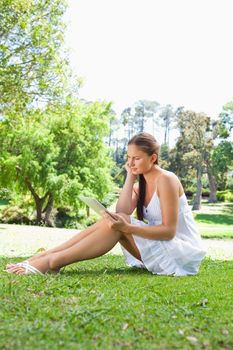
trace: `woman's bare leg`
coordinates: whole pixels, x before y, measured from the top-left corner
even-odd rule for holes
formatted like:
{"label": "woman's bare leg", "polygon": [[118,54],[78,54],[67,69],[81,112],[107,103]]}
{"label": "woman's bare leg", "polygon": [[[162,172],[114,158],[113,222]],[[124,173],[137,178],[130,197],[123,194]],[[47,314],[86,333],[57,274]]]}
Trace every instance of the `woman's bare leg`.
{"label": "woman's bare leg", "polygon": [[[115,245],[123,236],[122,232],[111,230],[103,219],[100,224],[95,230],[92,234],[88,235],[83,239],[69,248],[56,252],[51,253],[44,257],[33,262],[33,266],[42,272],[50,270],[58,269],[62,267],[78,261],[86,260],[98,257],[106,253],[114,247]],[[24,273],[24,269],[22,268],[14,273],[18,273],[16,274]],[[139,251],[136,252],[138,258],[141,259]],[[132,235],[131,238],[133,240]]]}
{"label": "woman's bare leg", "polygon": [[[102,220],[101,220],[96,223],[92,225],[84,230],[82,232],[78,233],[70,239],[60,245],[30,257],[28,260],[31,263],[33,261],[43,257],[51,253],[57,252],[69,248],[80,241],[84,238],[90,234],[95,231],[100,224]],[[15,271],[22,269],[15,263],[11,263],[6,266],[7,269],[13,272],[17,272]]]}
{"label": "woman's bare leg", "polygon": [[[33,266],[43,273],[47,272],[49,270],[54,270],[70,264],[74,262],[79,261],[86,260],[101,256],[113,248],[115,244],[119,241],[121,234],[120,232],[111,230],[105,222],[101,226],[96,229],[93,233],[71,247],[64,250],[52,253],[46,255],[40,259],[34,260],[31,265]],[[11,271],[17,274],[24,273],[24,268],[20,267],[17,271]]]}
{"label": "woman's bare leg", "polygon": [[119,241],[120,244],[132,255],[139,260],[142,261],[142,259],[139,251],[134,240],[133,236],[131,235],[122,235],[121,239]]}
{"label": "woman's bare leg", "polygon": [[32,261],[38,257],[47,255],[51,253],[57,252],[71,247],[93,232],[99,227],[102,220],[101,220],[96,223],[85,229],[83,231],[76,234],[68,240],[58,246],[55,247],[47,250],[41,253],[30,258],[29,261]]}

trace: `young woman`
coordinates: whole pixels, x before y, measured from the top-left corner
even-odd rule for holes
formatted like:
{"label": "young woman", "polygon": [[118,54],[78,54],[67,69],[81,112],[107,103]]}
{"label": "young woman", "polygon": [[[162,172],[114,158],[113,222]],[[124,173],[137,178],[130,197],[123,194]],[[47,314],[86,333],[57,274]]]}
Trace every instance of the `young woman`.
{"label": "young woman", "polygon": [[[39,254],[22,263],[7,265],[6,271],[14,274],[43,273],[57,271],[62,267],[80,261],[99,257],[112,249],[116,243],[120,243],[128,265],[144,268],[155,274],[180,276],[197,274],[201,261],[205,254],[198,231],[181,184],[176,175],[159,167],[158,163],[159,145],[152,135],[145,133],[141,133],[134,136],[128,143],[128,159],[126,164],[127,176],[116,206],[115,220],[106,213],[100,221],[75,236],[59,246]],[[138,219],[131,216],[136,208]]]}

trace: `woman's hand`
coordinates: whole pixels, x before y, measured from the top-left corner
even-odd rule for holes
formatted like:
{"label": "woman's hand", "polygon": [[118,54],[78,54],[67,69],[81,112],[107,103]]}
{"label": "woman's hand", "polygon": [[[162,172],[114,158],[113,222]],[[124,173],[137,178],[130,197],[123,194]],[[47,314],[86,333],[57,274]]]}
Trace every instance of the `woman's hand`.
{"label": "woman's hand", "polygon": [[[106,220],[109,227],[114,230],[123,232],[127,234],[131,233],[129,231],[130,227],[128,222],[126,221],[124,217],[119,214],[111,213],[111,215],[108,214],[108,212],[103,212],[103,218]],[[113,218],[114,216],[114,220]]]}
{"label": "woman's hand", "polygon": [[128,162],[129,161],[127,161],[124,166],[124,168],[125,168],[127,172],[127,176],[129,176],[133,178],[135,181],[137,177],[137,176],[133,174]]}
{"label": "woman's hand", "polygon": [[132,172],[130,167],[128,161],[127,161],[124,166],[125,170],[126,168],[127,173],[131,173]]}

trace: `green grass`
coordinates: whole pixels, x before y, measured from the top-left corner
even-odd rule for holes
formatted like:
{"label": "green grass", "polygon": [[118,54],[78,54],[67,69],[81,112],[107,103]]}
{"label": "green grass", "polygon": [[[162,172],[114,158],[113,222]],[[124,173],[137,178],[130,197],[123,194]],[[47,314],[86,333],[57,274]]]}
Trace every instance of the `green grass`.
{"label": "green grass", "polygon": [[[207,259],[203,260],[198,276],[177,277],[155,276],[144,270],[129,268],[125,265],[123,257],[107,255],[100,258],[75,264],[66,268],[63,272],[55,276],[19,276],[1,273],[0,300],[0,349],[28,350],[35,349],[51,350],[64,349],[104,349],[162,350],[215,349],[233,349],[233,314],[232,310],[233,288],[233,261],[214,261]],[[0,261],[1,270],[9,260],[3,257]]]}
{"label": "green grass", "polygon": [[224,225],[226,226],[233,225],[233,216],[229,214],[222,214],[220,213],[216,215],[217,214],[208,214],[202,213],[198,214],[198,212],[195,216],[195,218],[198,222],[203,223],[218,225]]}
{"label": "green grass", "polygon": [[201,237],[206,238],[224,239],[233,238],[233,228],[228,228],[219,226],[207,225],[198,225],[199,229],[200,229]]}
{"label": "green grass", "polygon": [[[233,203],[227,202],[220,202],[213,204],[208,202],[204,200],[202,202],[202,206],[200,211],[194,211],[193,214],[195,220],[199,227],[200,231],[202,237],[209,238],[233,238]],[[0,211],[7,206],[7,201],[0,200]],[[95,222],[90,217],[88,221]],[[98,216],[94,215],[93,218],[98,219]]]}
{"label": "green grass", "polygon": [[201,236],[207,238],[233,238],[233,203],[220,202],[213,205],[203,201],[201,210],[193,212],[194,218],[200,229]]}

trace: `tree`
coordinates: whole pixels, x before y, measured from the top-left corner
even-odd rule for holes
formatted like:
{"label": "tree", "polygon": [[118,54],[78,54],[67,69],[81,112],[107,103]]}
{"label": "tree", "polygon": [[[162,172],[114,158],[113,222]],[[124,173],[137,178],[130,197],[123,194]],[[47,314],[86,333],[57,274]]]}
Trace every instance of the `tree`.
{"label": "tree", "polygon": [[129,140],[133,135],[134,133],[134,124],[133,119],[132,108],[130,107],[128,107],[124,109],[121,114],[121,123],[123,124],[124,128],[125,138]]}
{"label": "tree", "polygon": [[159,163],[162,168],[167,169],[169,168],[169,148],[167,144],[162,144],[160,150],[159,159]]}
{"label": "tree", "polygon": [[213,150],[209,149],[204,152],[204,159],[206,166],[206,170],[208,178],[209,188],[210,192],[208,202],[211,203],[216,203],[217,201],[217,187],[216,176],[215,176],[212,164],[212,151]]}
{"label": "tree", "polygon": [[112,165],[107,148],[103,141],[103,137],[107,135],[110,105],[96,102],[86,104],[79,102],[72,102],[65,105],[48,106],[46,111],[34,110],[30,111],[20,119],[6,118],[1,122],[0,137],[0,142],[2,149],[0,157],[0,180],[5,187],[17,189],[18,193],[30,193],[34,201],[36,209],[36,223],[44,222],[48,225],[52,225],[50,216],[53,206],[60,206],[67,205],[77,209],[79,205],[78,195],[81,193],[94,195],[101,200],[109,190],[111,185],[110,169]]}
{"label": "tree", "polygon": [[110,113],[109,128],[108,143],[109,147],[111,147],[114,141],[114,134],[117,130],[119,127],[119,122],[116,116],[116,112],[112,109],[111,108]]}
{"label": "tree", "polygon": [[160,113],[158,114],[158,118],[161,120],[160,125],[163,127],[164,131],[164,142],[162,143],[169,145],[169,135],[172,124],[174,120],[175,114],[174,110],[173,112],[173,107],[169,104],[164,107],[162,107]]}
{"label": "tree", "polygon": [[178,140],[178,144],[180,145],[180,149],[186,150],[180,155],[182,158],[182,172],[185,167],[190,167],[196,170],[196,192],[192,209],[195,210],[199,210],[201,206],[202,182],[201,180],[204,169],[205,161],[206,156],[207,158],[207,152],[213,147],[213,143],[210,131],[210,118],[203,113],[198,113],[191,111],[186,111],[182,110],[178,115],[177,122],[180,132],[180,136]]}
{"label": "tree", "polygon": [[[210,195],[209,201],[212,202],[217,201],[216,194],[217,187],[222,190],[225,189],[227,180],[227,174],[232,167],[232,155],[233,143],[229,140],[233,126],[233,102],[229,102],[223,106],[223,110],[220,114],[218,119],[212,123],[212,130],[213,138],[217,143],[213,149],[209,153],[209,158],[207,162],[207,172],[209,180],[211,190]],[[214,192],[212,189],[214,187]]]}
{"label": "tree", "polygon": [[159,103],[155,101],[145,100],[140,100],[135,103],[134,108],[133,120],[134,128],[134,134],[141,132],[143,132],[146,126],[150,121],[152,124],[153,133],[154,135],[155,121],[155,117],[157,113],[159,107]]}
{"label": "tree", "polygon": [[226,186],[227,178],[227,174],[229,170],[232,170],[233,166],[233,146],[232,142],[226,140],[222,140],[214,149],[212,155],[212,163],[213,171],[217,180],[218,188],[221,190],[225,190]]}
{"label": "tree", "polygon": [[[70,94],[68,87],[70,83],[71,77],[63,44],[64,40],[64,25],[63,16],[66,9],[66,0],[32,0],[28,1],[24,0],[1,0],[0,23],[0,73],[1,77],[0,92],[0,112],[5,114],[14,110],[18,113],[23,111],[27,108],[44,106],[48,101],[65,100],[66,96]],[[79,87],[78,82],[75,87]]]}
{"label": "tree", "polygon": [[183,141],[182,137],[179,137],[174,148],[169,151],[169,159],[168,170],[172,171],[179,177],[181,181],[185,191],[189,190],[193,185],[193,179],[195,179],[196,173],[194,170],[193,163],[191,158],[185,158],[185,154],[190,154],[188,153],[192,151],[192,147],[191,147],[188,142],[183,142]]}
{"label": "tree", "polygon": [[225,138],[225,139],[232,134],[231,133],[231,132],[233,128],[233,101],[226,103],[223,107],[223,109],[221,113],[220,114],[220,126],[221,124],[220,131],[220,137]]}

